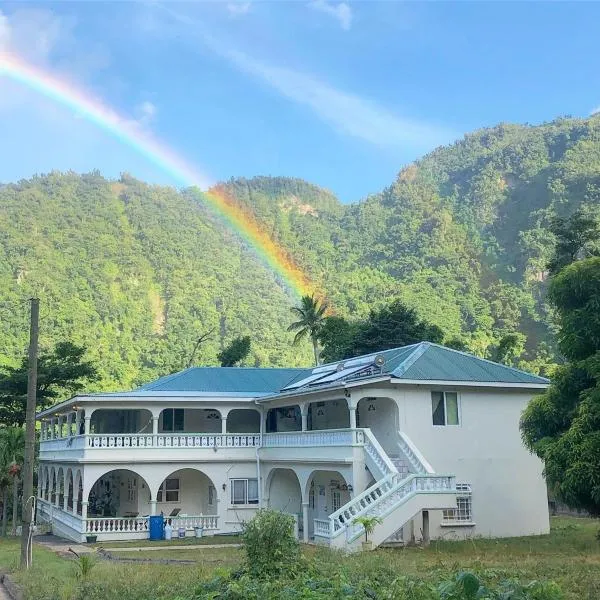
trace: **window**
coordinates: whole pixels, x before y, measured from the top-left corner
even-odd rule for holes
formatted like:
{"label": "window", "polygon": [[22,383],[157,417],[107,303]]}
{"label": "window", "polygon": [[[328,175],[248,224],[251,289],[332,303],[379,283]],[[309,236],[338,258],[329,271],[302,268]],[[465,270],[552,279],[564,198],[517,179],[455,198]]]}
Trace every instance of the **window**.
{"label": "window", "polygon": [[158,491],[157,498],[157,502],[179,502],[180,488],[180,480],[177,478],[173,478],[169,479],[166,479],[161,485]]}
{"label": "window", "polygon": [[258,504],[258,479],[231,479],[231,503],[235,505],[246,504]]}
{"label": "window", "polygon": [[182,432],[184,429],[184,409],[165,409],[162,413],[162,427],[163,431],[168,432]]}
{"label": "window", "polygon": [[472,510],[472,492],[470,484],[462,483],[457,483],[456,486],[458,492],[457,497],[457,509],[443,510],[443,523],[449,523],[453,524],[460,523],[473,523]]}
{"label": "window", "polygon": [[432,404],[432,415],[433,425],[439,426],[452,425],[459,425],[459,415],[458,396],[456,392],[431,392]]}

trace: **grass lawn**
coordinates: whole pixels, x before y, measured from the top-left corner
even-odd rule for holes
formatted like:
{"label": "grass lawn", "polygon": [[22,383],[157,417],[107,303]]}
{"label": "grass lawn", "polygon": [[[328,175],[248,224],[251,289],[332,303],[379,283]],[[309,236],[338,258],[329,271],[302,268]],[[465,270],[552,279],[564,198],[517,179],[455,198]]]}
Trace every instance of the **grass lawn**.
{"label": "grass lawn", "polygon": [[[464,542],[434,541],[429,548],[381,549],[373,552],[346,556],[321,548],[309,547],[305,550],[324,577],[385,578],[406,575],[437,583],[464,569],[472,570],[492,579],[516,578],[523,581],[540,580],[555,580],[561,587],[567,600],[600,600],[600,542],[596,537],[600,521],[570,518],[553,518],[550,536],[496,540],[478,539]],[[59,557],[45,548],[34,547],[34,568],[28,574],[16,572],[15,577],[23,584],[28,600],[63,600],[81,598],[88,600],[193,600],[199,582],[209,579],[217,572],[238,566],[243,558],[243,549],[236,548],[169,550],[166,543],[164,550],[150,552],[119,550],[115,555],[134,558],[195,560],[195,564],[166,564],[122,563],[115,561],[98,561],[91,573],[88,589],[82,591],[73,575],[75,563]],[[16,568],[19,554],[19,545],[16,541],[2,540],[0,544],[0,565]]]}

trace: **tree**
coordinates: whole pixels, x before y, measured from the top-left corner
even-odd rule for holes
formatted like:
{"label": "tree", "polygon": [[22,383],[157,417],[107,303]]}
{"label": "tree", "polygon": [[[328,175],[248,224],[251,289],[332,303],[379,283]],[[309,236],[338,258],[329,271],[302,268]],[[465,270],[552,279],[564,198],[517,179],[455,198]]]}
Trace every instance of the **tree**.
{"label": "tree", "polygon": [[569,362],[557,368],[552,383],[546,392],[533,400],[524,412],[521,421],[522,436],[526,445],[544,461],[547,481],[558,497],[572,507],[583,508],[595,515],[600,515],[600,258],[596,257],[575,262],[564,268],[551,279],[548,297],[557,312],[559,329],[558,342],[560,350]]}
{"label": "tree", "polygon": [[577,260],[600,255],[600,222],[594,217],[587,214],[579,209],[568,218],[554,218],[550,228],[556,239],[554,255],[548,265],[548,269],[552,275],[566,266]]}
{"label": "tree", "polygon": [[523,354],[525,346],[526,336],[520,333],[512,333],[504,336],[499,342],[493,353],[493,360],[508,366],[514,366],[518,358]]}
{"label": "tree", "polygon": [[371,311],[368,318],[362,321],[351,323],[339,318],[328,322],[322,331],[321,338],[324,343],[323,354],[330,360],[335,360],[372,353],[425,341],[441,343],[444,336],[443,331],[437,326],[419,319],[416,312],[405,305],[399,300],[395,300],[391,304],[376,311]]}
{"label": "tree", "polygon": [[353,341],[358,332],[360,326],[360,322],[352,322],[340,316],[329,316],[324,319],[323,325],[319,333],[319,340],[323,348],[321,354],[322,359],[326,362],[335,362],[349,357],[348,353],[352,346]]}
{"label": "tree", "polygon": [[[84,359],[86,348],[67,342],[59,342],[52,351],[42,355],[38,362],[37,408],[42,409],[48,406],[56,399],[62,396],[75,393],[83,388],[85,384],[95,380],[98,376],[95,366]],[[26,356],[19,367],[4,367],[4,371],[0,375],[0,424],[22,426],[25,421],[26,411],[28,366]]]}
{"label": "tree", "polygon": [[[22,468],[25,443],[25,431],[20,427],[9,427],[0,429],[0,465],[8,469],[8,474],[12,480],[13,497],[12,516],[12,533],[16,536],[17,516],[18,504],[19,475]],[[5,524],[3,521],[3,531],[5,531]]]}
{"label": "tree", "polygon": [[217,358],[220,362],[222,367],[233,367],[245,359],[249,355],[251,344],[251,339],[248,335],[243,337],[237,337],[221,352],[217,356]]}
{"label": "tree", "polygon": [[318,343],[319,335],[324,325],[325,317],[328,307],[327,303],[319,300],[314,295],[306,295],[301,298],[300,305],[292,308],[292,312],[300,319],[288,326],[287,332],[297,331],[293,342],[294,346],[307,337],[311,339],[314,355],[315,365],[319,365],[319,350]]}

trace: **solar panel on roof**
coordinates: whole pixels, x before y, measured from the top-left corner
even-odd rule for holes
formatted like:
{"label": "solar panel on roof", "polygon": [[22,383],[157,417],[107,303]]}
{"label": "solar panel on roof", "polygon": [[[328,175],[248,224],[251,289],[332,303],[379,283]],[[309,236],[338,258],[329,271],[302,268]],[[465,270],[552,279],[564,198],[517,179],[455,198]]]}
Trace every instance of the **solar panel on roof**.
{"label": "solar panel on roof", "polygon": [[320,372],[312,375],[285,387],[282,391],[286,390],[290,390],[297,389],[310,384],[317,381],[331,373],[336,371],[333,369],[328,370]]}
{"label": "solar panel on roof", "polygon": [[318,384],[331,382],[335,381],[342,380],[346,377],[365,369],[367,365],[362,364],[350,368],[346,368],[340,371],[337,371],[313,383],[313,385]]}

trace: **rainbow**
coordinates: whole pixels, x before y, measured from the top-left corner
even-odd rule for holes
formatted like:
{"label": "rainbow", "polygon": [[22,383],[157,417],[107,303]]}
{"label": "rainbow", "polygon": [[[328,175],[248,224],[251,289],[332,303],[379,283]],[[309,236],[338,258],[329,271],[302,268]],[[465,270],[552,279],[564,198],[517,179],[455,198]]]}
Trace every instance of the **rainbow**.
{"label": "rainbow", "polygon": [[[121,116],[117,112],[70,83],[32,65],[13,54],[0,52],[0,76],[5,76],[50,99],[73,110],[143,156],[184,187],[209,188],[209,181],[206,176],[198,172],[188,163],[165,145],[143,131],[139,125]],[[315,286],[306,273],[296,265],[290,254],[270,237],[249,209],[245,208],[221,188],[216,187],[202,193],[202,199],[232,228],[252,247],[257,254],[283,281],[286,286],[298,297],[315,291]]]}

